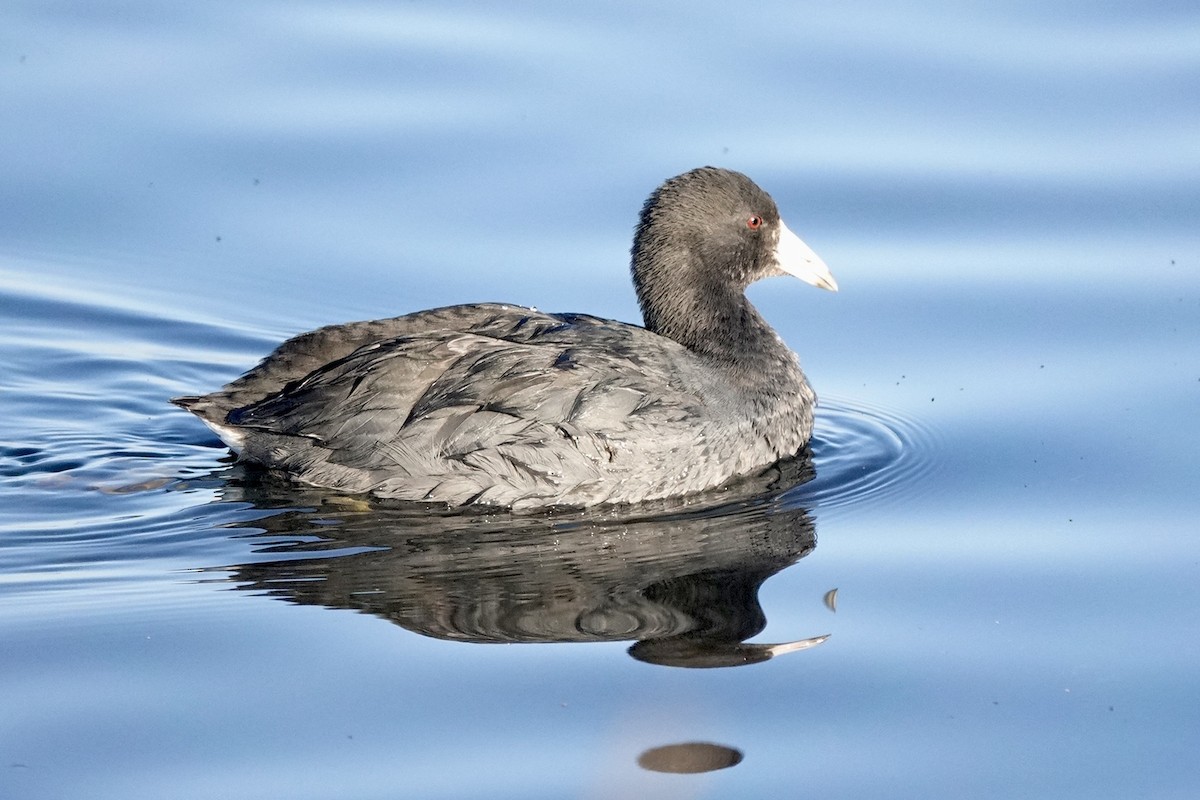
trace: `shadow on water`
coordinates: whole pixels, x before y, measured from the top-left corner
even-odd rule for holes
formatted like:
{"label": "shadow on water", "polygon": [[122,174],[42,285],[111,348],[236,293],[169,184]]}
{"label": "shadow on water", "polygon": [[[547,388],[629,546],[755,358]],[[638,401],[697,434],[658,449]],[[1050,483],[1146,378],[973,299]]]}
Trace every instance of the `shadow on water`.
{"label": "shadow on water", "polygon": [[778,644],[747,643],[767,625],[757,594],[764,581],[810,553],[816,544],[814,521],[806,508],[787,501],[787,492],[815,475],[808,455],[728,491],[706,505],[666,505],[621,512],[528,515],[435,512],[427,508],[384,508],[270,486],[269,480],[232,471],[220,493],[226,501],[248,502],[260,508],[291,506],[254,523],[257,552],[272,559],[222,568],[239,589],[262,593],[296,603],[355,610],[384,618],[410,631],[439,639],[478,643],[633,641],[628,654],[642,662],[677,667],[721,667],[747,665],[821,643],[826,635]]}

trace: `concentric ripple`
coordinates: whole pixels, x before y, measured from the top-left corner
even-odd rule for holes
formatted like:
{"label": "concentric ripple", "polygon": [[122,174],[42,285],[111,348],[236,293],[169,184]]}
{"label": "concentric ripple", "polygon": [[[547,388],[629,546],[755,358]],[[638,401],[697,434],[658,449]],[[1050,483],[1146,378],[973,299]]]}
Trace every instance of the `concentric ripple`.
{"label": "concentric ripple", "polygon": [[817,417],[811,446],[816,477],[788,493],[787,500],[812,507],[832,508],[909,494],[918,490],[935,467],[936,442],[932,432],[916,421],[889,410],[839,398],[823,399]]}

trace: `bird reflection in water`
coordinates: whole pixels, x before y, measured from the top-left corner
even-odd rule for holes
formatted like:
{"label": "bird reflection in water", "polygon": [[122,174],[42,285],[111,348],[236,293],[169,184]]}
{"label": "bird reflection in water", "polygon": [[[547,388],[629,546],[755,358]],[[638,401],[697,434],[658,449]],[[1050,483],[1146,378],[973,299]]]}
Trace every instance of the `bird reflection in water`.
{"label": "bird reflection in water", "polygon": [[[299,494],[294,487],[281,494],[262,478],[224,480],[223,500],[249,501],[260,508],[291,507],[254,522],[259,554],[278,554],[278,559],[229,567],[237,587],[298,603],[357,610],[381,617],[414,632],[446,640],[481,643],[633,641],[628,653],[642,662],[678,667],[723,667],[753,664],[824,642],[826,635],[777,644],[747,643],[767,625],[757,594],[765,580],[810,553],[816,545],[813,518],[796,500],[797,488],[814,475],[807,455],[729,489],[714,502],[639,507],[636,518],[616,510],[530,515],[487,513],[438,513],[422,508],[377,508],[354,503],[337,508],[328,496]],[[297,510],[297,503],[312,503],[313,508]]]}

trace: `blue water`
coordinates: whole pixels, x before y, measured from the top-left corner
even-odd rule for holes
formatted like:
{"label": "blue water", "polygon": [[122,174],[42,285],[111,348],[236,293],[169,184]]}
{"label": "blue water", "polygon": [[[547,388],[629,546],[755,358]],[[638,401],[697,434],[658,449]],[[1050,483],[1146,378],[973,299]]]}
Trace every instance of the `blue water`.
{"label": "blue water", "polygon": [[[996,797],[1189,798],[1200,792],[1200,492],[1200,12],[1185,3],[804,3],[651,5],[300,3],[12,2],[0,13],[0,537],[0,798]],[[661,179],[706,162],[746,171],[774,195],[788,223],[828,261],[842,288],[836,296],[778,278],[752,287],[750,296],[799,355],[822,399],[810,479],[691,511],[627,520],[608,513],[523,519],[391,511],[255,480],[171,396],[215,389],[299,330],[458,302],[496,300],[638,320],[625,265],[636,210]],[[666,752],[705,772],[667,773]]]}

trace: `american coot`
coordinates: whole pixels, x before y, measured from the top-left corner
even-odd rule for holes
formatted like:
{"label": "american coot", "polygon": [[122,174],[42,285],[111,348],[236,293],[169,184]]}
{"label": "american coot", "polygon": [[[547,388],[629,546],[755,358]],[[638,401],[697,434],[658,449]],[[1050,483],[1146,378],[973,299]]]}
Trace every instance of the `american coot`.
{"label": "american coot", "polygon": [[389,319],[326,327],[289,339],[248,373],[213,394],[172,401],[197,415],[245,460],[287,473],[304,484],[398,500],[503,506],[515,509],[638,502],[699,492],[765,468],[802,450],[811,435],[816,398],[796,358],[743,295],[747,285],[761,278],[787,273],[832,291],[837,285],[821,259],[785,226],[771,197],[741,173],[706,166],[668,180],[645,201],[632,248],[632,276],[646,327],[577,314],[550,314],[500,303],[451,306]]}

